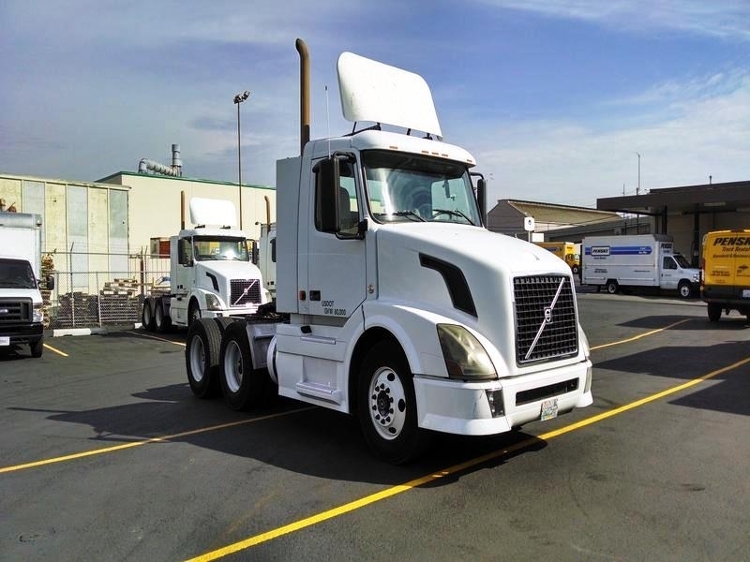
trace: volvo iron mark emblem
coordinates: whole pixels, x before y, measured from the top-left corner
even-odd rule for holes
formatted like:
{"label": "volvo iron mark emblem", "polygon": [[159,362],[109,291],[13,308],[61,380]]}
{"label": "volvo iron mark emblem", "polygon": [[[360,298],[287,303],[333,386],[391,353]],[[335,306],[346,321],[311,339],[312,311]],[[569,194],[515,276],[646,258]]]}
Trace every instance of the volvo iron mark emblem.
{"label": "volvo iron mark emblem", "polygon": [[526,354],[524,359],[529,359],[539,340],[546,326],[552,323],[553,317],[553,312],[565,282],[565,278],[562,278],[552,301],[549,306],[544,308],[543,313],[544,318],[533,341]]}

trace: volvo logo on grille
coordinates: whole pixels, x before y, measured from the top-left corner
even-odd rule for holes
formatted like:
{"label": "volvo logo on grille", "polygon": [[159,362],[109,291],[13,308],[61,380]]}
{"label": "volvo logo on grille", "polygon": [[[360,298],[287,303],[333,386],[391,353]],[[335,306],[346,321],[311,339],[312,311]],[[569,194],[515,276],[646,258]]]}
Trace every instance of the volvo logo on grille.
{"label": "volvo logo on grille", "polygon": [[529,348],[525,356],[525,359],[529,359],[538,343],[546,326],[552,322],[553,315],[553,311],[556,305],[565,284],[565,277],[560,282],[551,303],[546,307],[543,310],[544,319],[541,324],[534,339]]}

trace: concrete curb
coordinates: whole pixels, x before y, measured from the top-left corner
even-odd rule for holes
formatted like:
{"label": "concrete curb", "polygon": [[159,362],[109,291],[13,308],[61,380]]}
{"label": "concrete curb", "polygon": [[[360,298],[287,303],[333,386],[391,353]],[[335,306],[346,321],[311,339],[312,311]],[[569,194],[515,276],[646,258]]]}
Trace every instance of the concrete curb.
{"label": "concrete curb", "polygon": [[141,323],[104,327],[82,328],[60,329],[47,330],[44,334],[50,337],[75,336],[79,336],[96,335],[122,331],[127,330],[138,329],[142,327]]}

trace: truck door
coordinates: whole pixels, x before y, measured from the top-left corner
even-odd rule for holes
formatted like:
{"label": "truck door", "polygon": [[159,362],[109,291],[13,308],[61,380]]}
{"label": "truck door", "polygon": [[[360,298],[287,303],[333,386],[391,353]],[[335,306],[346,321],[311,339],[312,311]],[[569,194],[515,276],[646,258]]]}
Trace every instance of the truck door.
{"label": "truck door", "polygon": [[[357,186],[359,182],[357,168],[353,162],[340,162],[340,233],[322,233],[318,228],[315,182],[315,173],[311,174],[313,184],[309,190],[310,197],[309,220],[300,225],[300,236],[307,237],[307,253],[300,252],[300,275],[303,279],[307,270],[307,314],[326,317],[325,323],[331,325],[342,325],[356,310],[366,297],[366,243],[357,233],[360,206]],[[300,238],[300,250],[304,241]],[[301,312],[305,307],[301,301]]]}
{"label": "truck door", "polygon": [[678,265],[672,256],[663,256],[662,259],[661,275],[660,280],[660,288],[668,290],[677,290],[679,280]]}

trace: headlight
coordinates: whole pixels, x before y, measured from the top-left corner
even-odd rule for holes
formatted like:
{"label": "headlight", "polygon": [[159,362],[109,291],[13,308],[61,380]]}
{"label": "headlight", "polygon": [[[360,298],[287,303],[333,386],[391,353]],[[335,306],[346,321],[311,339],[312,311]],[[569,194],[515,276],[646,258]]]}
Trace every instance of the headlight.
{"label": "headlight", "polygon": [[700,282],[700,273],[697,273],[693,275],[693,282],[697,283]]}
{"label": "headlight", "polygon": [[207,310],[222,310],[222,304],[219,298],[215,294],[211,293],[206,293],[205,296],[206,302],[206,306]]}
{"label": "headlight", "polygon": [[33,322],[35,323],[39,323],[43,322],[44,316],[42,308],[42,304],[35,304],[33,310]]}
{"label": "headlight", "polygon": [[437,331],[449,377],[461,379],[496,379],[496,371],[486,351],[476,337],[463,327],[457,325],[443,324],[437,324]]}

